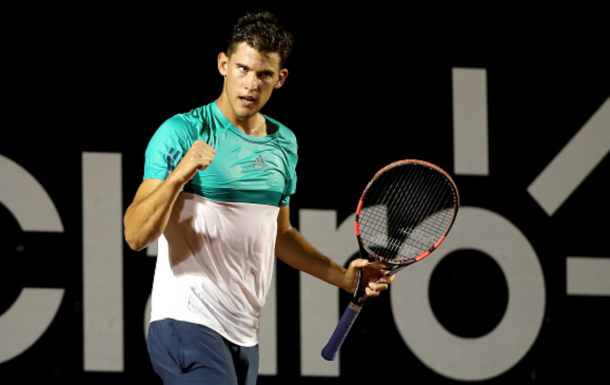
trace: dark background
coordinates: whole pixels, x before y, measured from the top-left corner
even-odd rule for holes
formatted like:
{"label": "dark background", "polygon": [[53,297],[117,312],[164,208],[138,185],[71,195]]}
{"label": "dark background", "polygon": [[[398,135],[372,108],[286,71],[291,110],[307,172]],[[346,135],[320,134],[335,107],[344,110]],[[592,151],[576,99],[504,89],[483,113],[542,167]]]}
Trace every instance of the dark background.
{"label": "dark background", "polygon": [[[0,365],[0,379],[19,378],[18,383],[88,383],[95,380],[160,383],[149,365],[142,328],[142,316],[152,281],[155,259],[124,247],[125,369],[123,373],[83,372],[82,309],[82,193],[81,156],[84,151],[122,153],[124,209],[129,205],[142,178],[145,146],[158,126],[171,116],[211,102],[220,95],[223,80],[217,71],[216,57],[224,48],[233,23],[247,11],[271,10],[294,34],[296,43],[287,64],[290,74],[283,89],[276,91],[263,112],[283,122],[296,133],[299,143],[298,187],[291,203],[293,224],[298,224],[299,208],[338,210],[338,224],[350,215],[366,182],[379,168],[397,159],[420,158],[453,172],[452,71],[454,67],[487,69],[490,169],[489,176],[455,176],[464,206],[484,207],[505,216],[526,235],[539,256],[546,282],[545,322],[533,347],[514,368],[487,383],[554,383],[561,379],[583,383],[607,379],[610,298],[566,295],[566,256],[610,257],[604,243],[608,236],[608,194],[605,188],[610,169],[607,156],[551,218],[525,190],[610,95],[610,62],[607,58],[609,32],[597,19],[601,10],[584,8],[543,10],[496,8],[436,7],[426,10],[371,3],[364,7],[298,2],[275,5],[228,2],[195,7],[164,6],[135,9],[116,7],[5,9],[2,43],[2,116],[0,153],[24,167],[46,189],[61,216],[65,231],[59,234],[21,233],[12,215],[0,205],[2,252],[0,314],[9,308],[24,286],[66,288],[59,314],[41,339],[25,353]],[[278,262],[278,376],[259,378],[259,384],[363,383],[367,381],[452,383],[421,364],[398,337],[388,305],[391,292],[371,304],[357,321],[352,337],[344,346],[340,378],[300,378],[298,272]],[[491,259],[482,254],[463,252],[450,257],[431,281],[432,305],[446,327],[457,335],[479,336],[491,330],[501,319],[507,296],[505,280]],[[474,296],[472,286],[487,287]],[[16,245],[25,245],[25,254],[16,252]],[[443,291],[454,296],[443,299]]]}

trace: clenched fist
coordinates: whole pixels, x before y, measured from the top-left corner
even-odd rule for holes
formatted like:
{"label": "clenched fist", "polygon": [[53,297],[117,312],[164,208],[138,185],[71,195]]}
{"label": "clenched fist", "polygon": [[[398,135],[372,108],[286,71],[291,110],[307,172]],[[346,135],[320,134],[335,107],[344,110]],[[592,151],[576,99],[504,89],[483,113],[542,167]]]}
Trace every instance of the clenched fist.
{"label": "clenched fist", "polygon": [[213,162],[216,150],[211,146],[200,140],[196,140],[187,153],[183,157],[176,168],[172,173],[172,177],[176,178],[177,181],[183,185],[190,181],[194,177],[198,170],[204,170]]}

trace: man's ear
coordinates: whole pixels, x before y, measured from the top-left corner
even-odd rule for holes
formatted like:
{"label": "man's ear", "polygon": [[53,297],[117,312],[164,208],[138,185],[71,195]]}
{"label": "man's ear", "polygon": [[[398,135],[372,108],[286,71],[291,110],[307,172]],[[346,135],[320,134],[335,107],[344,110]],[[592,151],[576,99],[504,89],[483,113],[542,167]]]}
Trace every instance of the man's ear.
{"label": "man's ear", "polygon": [[223,77],[227,75],[228,67],[228,63],[229,59],[227,55],[223,52],[221,52],[218,56],[218,69],[220,73]]}
{"label": "man's ear", "polygon": [[277,83],[274,85],[274,89],[279,89],[284,83],[288,75],[288,70],[284,68],[280,70]]}

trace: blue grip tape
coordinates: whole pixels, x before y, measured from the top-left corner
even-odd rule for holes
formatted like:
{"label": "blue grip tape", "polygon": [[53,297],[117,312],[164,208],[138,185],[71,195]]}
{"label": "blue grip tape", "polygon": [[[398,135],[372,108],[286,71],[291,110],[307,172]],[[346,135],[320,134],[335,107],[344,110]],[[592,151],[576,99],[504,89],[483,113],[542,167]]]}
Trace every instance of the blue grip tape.
{"label": "blue grip tape", "polygon": [[350,305],[346,309],[342,316],[340,321],[329,341],[322,351],[322,357],[329,361],[335,360],[338,354],[339,350],[359,313],[360,306]]}

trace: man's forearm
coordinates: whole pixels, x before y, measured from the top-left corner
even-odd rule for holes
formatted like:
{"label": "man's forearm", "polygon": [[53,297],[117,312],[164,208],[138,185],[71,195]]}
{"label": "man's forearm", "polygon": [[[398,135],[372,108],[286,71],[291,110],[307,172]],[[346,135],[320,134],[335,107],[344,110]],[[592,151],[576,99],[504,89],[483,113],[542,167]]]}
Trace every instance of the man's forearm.
{"label": "man's forearm", "polygon": [[[143,185],[144,191],[138,191],[138,195],[143,197],[140,199],[136,199],[126,211],[124,218],[125,234],[126,241],[133,250],[141,250],[157,239],[163,232],[169,220],[173,206],[182,186],[168,178],[168,180],[161,182],[157,185],[148,186]],[[147,192],[147,187],[152,189]]]}
{"label": "man's forearm", "polygon": [[350,287],[346,287],[347,283],[345,279],[346,268],[338,265],[317,250],[294,228],[291,228],[282,234],[278,234],[276,245],[276,256],[292,267],[316,277],[326,282],[349,291],[354,289]]}

